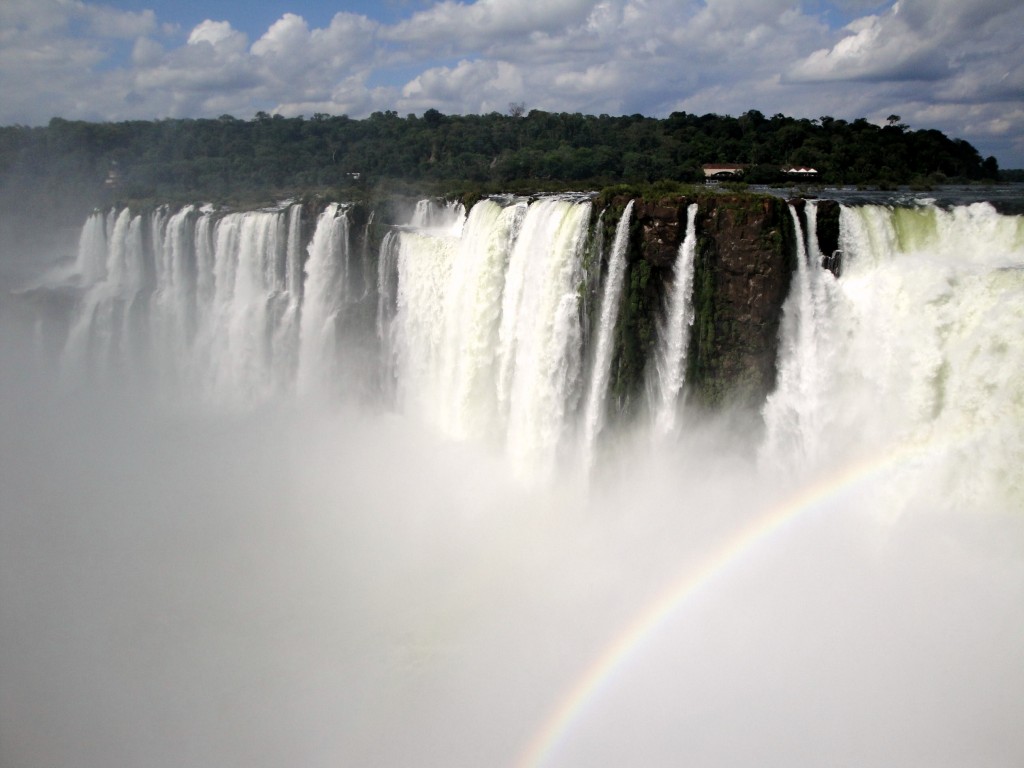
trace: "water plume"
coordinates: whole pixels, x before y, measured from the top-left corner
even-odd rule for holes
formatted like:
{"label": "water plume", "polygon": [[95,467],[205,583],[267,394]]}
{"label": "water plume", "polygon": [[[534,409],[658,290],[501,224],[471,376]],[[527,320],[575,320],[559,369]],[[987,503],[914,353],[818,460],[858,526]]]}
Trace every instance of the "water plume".
{"label": "water plume", "polygon": [[[610,323],[591,328],[582,302],[593,211],[588,198],[488,199],[441,225],[396,226],[382,237],[376,280],[365,278],[362,221],[341,206],[220,213],[207,208],[101,212],[89,218],[62,268],[2,295],[0,322],[0,763],[21,766],[339,765],[556,766],[712,764],[1014,765],[1024,753],[1020,691],[1024,689],[1024,556],[1022,404],[1024,400],[1024,226],[986,206],[904,209],[850,205],[841,210],[842,276],[820,270],[814,204],[794,218],[802,247],[782,330],[779,384],[759,414],[687,412],[684,379],[673,397],[679,428],[654,441],[651,421],[585,433],[596,372],[584,364]],[[350,348],[356,322],[380,355],[372,366]],[[591,438],[600,446],[584,484],[572,464]],[[344,390],[358,377],[381,385],[370,399]],[[740,427],[761,417],[765,432]]]}

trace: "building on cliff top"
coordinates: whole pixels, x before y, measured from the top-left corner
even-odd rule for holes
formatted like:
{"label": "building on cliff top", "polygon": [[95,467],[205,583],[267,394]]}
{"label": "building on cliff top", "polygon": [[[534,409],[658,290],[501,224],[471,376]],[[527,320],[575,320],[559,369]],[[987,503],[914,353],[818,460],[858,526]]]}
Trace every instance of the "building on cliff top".
{"label": "building on cliff top", "polygon": [[724,179],[737,178],[742,176],[747,166],[743,164],[725,163],[710,163],[702,166],[706,179]]}

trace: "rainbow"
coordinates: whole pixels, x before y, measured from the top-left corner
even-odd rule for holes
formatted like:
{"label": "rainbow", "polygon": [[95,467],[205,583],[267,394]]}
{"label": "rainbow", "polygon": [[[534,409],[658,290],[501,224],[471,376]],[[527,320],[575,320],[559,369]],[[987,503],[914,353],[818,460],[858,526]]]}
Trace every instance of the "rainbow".
{"label": "rainbow", "polygon": [[581,720],[590,705],[599,698],[621,668],[689,599],[724,573],[758,545],[783,531],[811,511],[826,508],[825,502],[847,495],[860,484],[915,455],[925,452],[934,455],[935,448],[926,451],[908,444],[903,444],[894,449],[851,463],[804,486],[783,500],[704,560],[696,569],[688,568],[650,603],[625,630],[610,643],[558,703],[515,763],[516,768],[543,768],[576,723]]}

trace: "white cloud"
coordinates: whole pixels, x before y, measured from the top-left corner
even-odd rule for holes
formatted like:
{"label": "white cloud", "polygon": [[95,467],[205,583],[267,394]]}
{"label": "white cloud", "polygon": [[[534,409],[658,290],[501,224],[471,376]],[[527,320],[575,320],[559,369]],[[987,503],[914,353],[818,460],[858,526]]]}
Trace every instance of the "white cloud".
{"label": "white cloud", "polygon": [[422,111],[428,108],[439,108],[443,111],[457,111],[469,93],[479,106],[477,111],[484,113],[504,109],[508,103],[520,97],[524,90],[524,83],[521,71],[516,67],[506,62],[492,61],[472,61],[462,60],[454,67],[438,67],[427,70],[416,77],[402,88],[399,104],[401,111]]}
{"label": "white cloud", "polygon": [[93,33],[100,37],[118,38],[131,40],[140,36],[151,34],[157,30],[157,22],[155,14],[152,10],[146,10],[139,12],[127,12],[107,6],[80,5]]}
{"label": "white cloud", "polygon": [[144,37],[140,37],[134,42],[132,53],[132,60],[135,65],[142,67],[151,66],[157,63],[165,55],[165,50],[163,46],[150,38]]}
{"label": "white cloud", "polygon": [[[354,13],[337,13],[326,27],[314,28],[298,14],[286,13],[252,42],[227,19],[207,19],[190,30],[172,32],[151,11],[131,12],[80,0],[7,0],[0,5],[0,122],[45,122],[51,115],[92,119],[212,116],[228,111],[244,118],[259,109],[284,113],[345,112],[357,118],[377,110],[420,111],[433,107],[449,113],[503,111],[511,100],[549,111],[663,114],[676,110],[738,114],[749,109],[813,117],[828,114],[849,119],[896,112],[914,127],[935,127],[965,138],[993,136],[998,126],[1012,126],[1024,102],[1024,55],[1019,44],[1024,8],[1017,0],[901,0],[897,4],[865,0],[647,0],[445,1],[416,3],[424,9],[391,26]],[[844,29],[830,30],[827,19],[853,19]],[[941,123],[916,122],[916,116],[943,115]],[[1019,127],[999,133],[1006,148]],[[953,109],[927,111],[942,104]]]}
{"label": "white cloud", "polygon": [[590,10],[599,5],[598,0],[546,0],[542,3],[525,3],[520,0],[478,0],[472,3],[466,3],[443,0],[427,10],[416,13],[411,18],[396,25],[384,35],[392,41],[433,45],[446,45],[471,50],[503,40],[526,37],[542,32],[552,33],[585,21]]}
{"label": "white cloud", "polygon": [[229,21],[220,21],[204,20],[192,30],[187,41],[187,45],[198,45],[205,42],[218,49],[236,51],[242,51],[248,46],[248,40],[246,35],[233,29]]}
{"label": "white cloud", "polygon": [[252,52],[257,55],[266,56],[279,56],[283,57],[305,48],[309,40],[309,30],[306,21],[300,16],[287,12],[283,17],[274,23],[261,38],[252,45]]}
{"label": "white cloud", "polygon": [[895,9],[886,16],[868,16],[857,20],[846,27],[848,34],[830,49],[819,49],[791,68],[790,77],[795,81],[910,79],[925,80],[939,78],[948,71],[948,66],[933,37],[920,30],[909,27]]}
{"label": "white cloud", "polygon": [[1024,20],[1024,7],[1006,0],[979,0],[970,4],[949,0],[901,0],[884,14],[866,16],[848,24],[839,40],[830,48],[821,48],[793,64],[788,74],[792,81],[937,80],[954,76],[967,65],[980,44],[989,48],[986,59],[998,52],[1008,56],[1010,61],[1020,61],[1019,31]]}
{"label": "white cloud", "polygon": [[364,16],[346,13],[335,14],[328,28],[310,30],[305,20],[293,14],[287,14],[269,28],[267,32],[252,46],[251,53],[280,71],[321,80],[324,76],[343,75],[348,67],[372,65],[374,57],[374,38],[379,25]]}
{"label": "white cloud", "polygon": [[863,105],[862,114],[878,118],[894,111],[916,128],[937,128],[953,136],[972,140],[983,154],[998,152],[1014,158],[1003,164],[1011,167],[1024,165],[1019,143],[994,128],[1011,124],[1024,107],[1024,52],[1020,45],[1020,30],[1024,28],[1024,6],[1012,0],[978,0],[969,4],[949,0],[901,0],[885,13],[860,18],[841,31],[832,46],[818,49],[793,63],[785,72],[783,82],[801,89],[820,83],[836,93],[830,100],[838,102],[852,93]]}
{"label": "white cloud", "polygon": [[[378,58],[374,40],[380,24],[363,16],[349,13],[337,13],[326,28],[310,30],[306,21],[297,15],[287,14],[273,24],[263,36],[251,46],[252,66],[261,72],[265,100],[278,105],[275,109],[291,114],[322,112],[365,112],[371,97],[365,84]],[[298,105],[315,105],[312,110]]]}
{"label": "white cloud", "polygon": [[0,7],[0,30],[33,34],[50,31],[67,27],[69,18],[74,15],[79,4],[58,0],[6,0]]}

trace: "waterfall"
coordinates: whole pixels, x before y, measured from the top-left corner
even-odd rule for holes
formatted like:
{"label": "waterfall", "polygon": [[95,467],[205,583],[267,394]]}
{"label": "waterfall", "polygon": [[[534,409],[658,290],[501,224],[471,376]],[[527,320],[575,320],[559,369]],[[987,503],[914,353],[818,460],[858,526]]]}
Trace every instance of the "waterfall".
{"label": "waterfall", "polygon": [[[0,763],[63,768],[310,765],[475,766],[732,765],[1006,766],[1020,764],[1024,645],[1024,219],[983,206],[794,204],[713,191],[694,206],[618,198],[599,220],[590,195],[481,198],[461,221],[391,219],[400,203],[370,213],[358,204],[287,205],[248,211],[201,207],[106,210],[89,216],[61,262],[50,252],[29,285],[0,285]],[[772,391],[759,401],[711,402],[747,373]],[[616,380],[629,407],[600,420]],[[822,269],[820,251],[843,250],[841,276]]]}
{"label": "waterfall", "polygon": [[195,269],[192,222],[193,206],[187,206],[170,215],[164,210],[159,211],[153,228],[154,250],[157,259],[156,282],[152,305],[151,325],[156,336],[158,369],[162,377],[169,379],[181,374],[189,375],[190,371],[182,371],[179,364],[187,356],[195,331]]}
{"label": "waterfall", "polygon": [[1024,369],[1024,271],[1024,240],[1019,217],[1001,216],[986,203],[943,210],[931,205],[897,210],[878,206],[842,207],[841,216],[842,277],[836,280],[801,251],[801,262],[785,307],[778,387],[764,405],[766,436],[760,452],[765,462],[794,471],[849,462],[856,457],[889,455],[894,451],[911,452],[921,457],[912,465],[903,465],[878,506],[902,509],[915,495],[932,494],[944,504],[999,508],[1022,495],[1019,467],[1024,460],[1019,424],[1024,412],[1024,386],[1016,372]]}
{"label": "waterfall", "polygon": [[466,212],[465,207],[461,202],[435,199],[424,199],[417,202],[409,226],[416,230],[446,230],[451,234],[458,236],[466,219]]}
{"label": "waterfall", "polygon": [[214,263],[220,265],[216,301],[212,315],[214,322],[207,330],[213,341],[202,366],[209,362],[209,385],[217,399],[233,398],[240,404],[263,401],[278,391],[275,385],[279,370],[287,365],[270,343],[283,313],[274,306],[285,296],[283,276],[277,269],[277,263],[285,247],[284,218],[279,212],[251,212],[226,216],[217,225],[217,250]]}
{"label": "waterfall", "polygon": [[443,314],[446,287],[450,276],[455,240],[447,235],[429,235],[419,232],[401,233],[398,260],[398,290],[396,298],[396,339],[395,364],[398,387],[397,397],[404,410],[436,425],[442,420],[435,409],[441,345],[444,337]]}
{"label": "waterfall", "polygon": [[503,208],[489,200],[473,208],[454,254],[452,269],[443,304],[443,334],[440,347],[438,391],[448,393],[438,401],[442,408],[442,429],[458,438],[482,438],[492,434],[497,424],[497,410],[494,396],[495,350],[498,338],[499,314],[510,245],[515,237],[525,212],[525,206],[517,205]]}
{"label": "waterfall", "polygon": [[530,205],[510,257],[498,337],[498,405],[507,427],[506,447],[515,468],[526,477],[542,477],[552,473],[581,390],[581,330],[577,289],[582,272],[581,258],[591,208],[590,204],[549,198]]}
{"label": "waterfall", "polygon": [[385,235],[381,243],[378,260],[377,277],[377,306],[375,322],[376,337],[380,350],[379,361],[381,393],[386,402],[393,402],[396,395],[397,377],[397,368],[394,318],[397,304],[398,288],[398,265],[401,242],[400,233],[396,230],[390,230]]}
{"label": "waterfall", "polygon": [[144,298],[148,280],[148,263],[144,249],[143,220],[140,215],[131,218],[124,235],[124,244],[112,250],[112,257],[108,270],[108,276],[113,279],[110,289],[110,299],[123,302],[119,329],[117,334],[119,338],[116,368],[119,374],[127,379],[145,379],[152,353],[148,346],[146,321],[147,308]]}
{"label": "waterfall", "polygon": [[106,273],[106,220],[104,216],[97,212],[88,217],[82,229],[79,239],[75,270],[84,285],[93,285],[103,280]]}
{"label": "waterfall", "polygon": [[348,244],[348,212],[332,202],[319,217],[313,238],[308,247],[309,257],[305,267],[306,276],[299,336],[297,387],[301,395],[325,395],[333,389],[332,382],[337,372],[336,357],[338,349],[339,314],[346,294],[346,259]]}
{"label": "waterfall", "polygon": [[824,379],[833,347],[827,336],[829,325],[833,323],[830,293],[835,280],[831,273],[821,267],[821,255],[817,242],[815,202],[807,200],[805,207],[808,230],[805,237],[797,211],[791,204],[788,211],[796,234],[797,266],[790,293],[784,306],[777,388],[765,404],[766,439],[762,454],[774,457],[797,456],[800,463],[816,463],[823,460],[822,423],[831,407]]}
{"label": "waterfall", "polygon": [[597,337],[584,411],[583,436],[584,460],[590,464],[597,437],[604,425],[608,382],[610,374],[615,327],[617,322],[627,259],[626,257],[630,224],[634,201],[630,199],[617,225],[601,300]]}
{"label": "waterfall", "polygon": [[[308,245],[303,237],[302,206],[227,214],[193,206],[134,214],[126,209],[90,215],[83,226],[71,281],[79,297],[61,348],[64,373],[123,386],[149,386],[177,397],[242,408],[281,397],[324,398],[368,392],[452,438],[498,445],[522,477],[541,478],[554,472],[562,456],[578,454],[589,466],[601,434],[622,291],[632,202],[617,225],[592,330],[585,325],[584,297],[597,293],[593,261],[585,266],[590,203],[573,197],[531,200],[508,198],[483,199],[464,217],[458,205],[423,204],[413,218],[423,226],[392,226],[381,241],[374,265],[350,254],[349,207],[331,203],[312,224]],[[867,205],[840,209],[841,279],[822,268],[817,233],[818,205],[807,200],[802,216],[789,207],[797,253],[790,291],[782,310],[776,387],[763,404],[764,435],[757,451],[764,466],[799,473],[900,441],[926,442],[950,427],[967,430],[966,413],[1001,424],[983,391],[1009,391],[1002,406],[1014,410],[1015,323],[1015,285],[1021,240],[1019,218],[998,215],[990,206],[891,208]],[[679,403],[685,386],[698,209],[690,205],[651,359],[647,364],[652,432],[679,437]],[[993,471],[977,472],[972,483],[997,486]]]}
{"label": "waterfall", "polygon": [[300,315],[303,296],[303,274],[304,262],[301,245],[302,231],[302,205],[294,204],[288,208],[286,239],[283,266],[283,283],[279,282],[275,292],[276,316],[272,340],[273,358],[279,362],[275,389],[286,392],[298,363],[298,344]]}
{"label": "waterfall", "polygon": [[[80,279],[92,276],[75,313],[63,352],[64,370],[92,371],[92,376],[125,385],[133,380],[171,395],[244,408],[290,389],[297,363],[298,325],[302,295],[301,206],[291,206],[287,213],[275,210],[217,215],[188,206],[172,214],[161,208],[146,217],[123,209],[111,218],[95,214],[86,223],[88,256],[79,258]],[[87,266],[98,258],[103,254],[103,271]]]}
{"label": "waterfall", "polygon": [[114,218],[95,213],[88,219],[84,228],[77,265],[82,271],[79,275],[86,287],[78,311],[70,327],[63,354],[63,366],[66,372],[102,380],[122,374],[132,376],[142,361],[132,355],[139,350],[134,338],[143,331],[139,327],[139,318],[135,317],[136,298],[144,285],[144,255],[140,216],[133,218],[129,209],[124,209]]}
{"label": "waterfall", "polygon": [[676,432],[679,407],[679,397],[685,382],[687,349],[694,318],[694,308],[692,298],[696,248],[696,225],[697,203],[688,205],[686,233],[679,249],[673,269],[673,280],[664,321],[659,328],[659,343],[657,348],[654,370],[655,376],[653,390],[653,426],[656,435],[668,435]]}
{"label": "waterfall", "polygon": [[214,299],[216,291],[216,284],[214,279],[216,258],[215,242],[215,224],[208,210],[196,220],[195,235],[196,284],[197,321],[200,327],[206,327],[209,322],[209,311]]}
{"label": "waterfall", "polygon": [[590,211],[589,204],[551,198],[532,203],[516,202],[504,206],[490,199],[475,205],[458,237],[449,230],[401,233],[397,326],[400,399],[406,409],[424,418],[455,438],[502,438],[511,459],[525,476],[539,464],[550,466],[561,446],[580,393],[580,327],[578,287],[581,272],[581,257]]}

